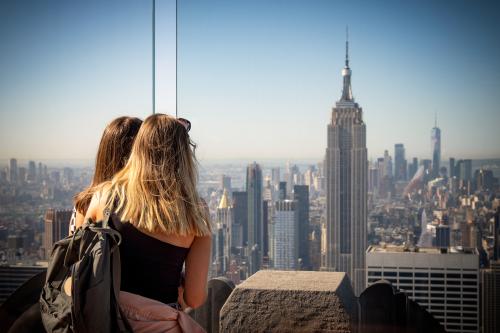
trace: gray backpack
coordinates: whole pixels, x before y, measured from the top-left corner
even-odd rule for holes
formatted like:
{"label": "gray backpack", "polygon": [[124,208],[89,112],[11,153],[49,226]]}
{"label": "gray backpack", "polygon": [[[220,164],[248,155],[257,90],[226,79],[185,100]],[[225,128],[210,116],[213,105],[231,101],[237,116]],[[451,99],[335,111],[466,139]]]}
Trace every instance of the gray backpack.
{"label": "gray backpack", "polygon": [[118,296],[120,289],[120,256],[118,248],[121,238],[119,232],[109,227],[108,223],[110,211],[106,208],[103,221],[94,222],[88,221],[72,235],[55,243],[53,247],[46,277],[46,281],[40,297],[40,306],[43,324],[47,332],[67,333],[102,332],[133,332],[120,310],[118,300]]}

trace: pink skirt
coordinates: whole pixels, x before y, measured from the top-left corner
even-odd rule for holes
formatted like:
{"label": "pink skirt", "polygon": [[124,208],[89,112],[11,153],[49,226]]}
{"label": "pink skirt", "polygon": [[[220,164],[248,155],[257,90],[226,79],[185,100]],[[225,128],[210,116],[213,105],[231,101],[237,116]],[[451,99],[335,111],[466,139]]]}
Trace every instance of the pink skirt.
{"label": "pink skirt", "polygon": [[202,333],[206,331],[185,312],[177,310],[161,302],[138,295],[127,292],[121,291],[119,296],[120,300],[120,307],[123,313],[126,317],[135,333],[183,333],[187,332]]}

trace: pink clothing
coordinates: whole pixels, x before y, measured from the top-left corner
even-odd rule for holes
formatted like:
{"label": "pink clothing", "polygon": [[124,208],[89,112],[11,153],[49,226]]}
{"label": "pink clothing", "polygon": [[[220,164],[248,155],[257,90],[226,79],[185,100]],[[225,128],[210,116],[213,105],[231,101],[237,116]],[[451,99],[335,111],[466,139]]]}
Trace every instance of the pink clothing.
{"label": "pink clothing", "polygon": [[161,302],[138,295],[127,292],[121,291],[119,296],[120,300],[120,308],[128,320],[134,332],[139,333],[145,332],[152,333],[205,333],[205,330],[186,313],[175,309]]}

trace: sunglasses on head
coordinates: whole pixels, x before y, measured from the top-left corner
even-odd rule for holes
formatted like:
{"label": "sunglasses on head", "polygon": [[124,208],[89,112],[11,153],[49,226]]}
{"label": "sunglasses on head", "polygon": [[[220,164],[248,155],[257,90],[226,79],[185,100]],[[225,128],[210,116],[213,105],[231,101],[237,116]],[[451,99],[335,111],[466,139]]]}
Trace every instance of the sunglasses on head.
{"label": "sunglasses on head", "polygon": [[184,118],[177,118],[177,121],[181,123],[183,125],[187,132],[189,132],[191,128],[191,122],[188,120]]}

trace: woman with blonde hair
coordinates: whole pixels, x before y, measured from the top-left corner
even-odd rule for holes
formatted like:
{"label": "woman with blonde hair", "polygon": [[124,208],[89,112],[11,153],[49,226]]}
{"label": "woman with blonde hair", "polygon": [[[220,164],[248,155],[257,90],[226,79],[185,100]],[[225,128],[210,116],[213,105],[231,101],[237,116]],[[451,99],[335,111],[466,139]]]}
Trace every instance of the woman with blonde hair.
{"label": "woman with blonde hair", "polygon": [[[96,157],[95,166],[95,171],[91,185],[81,192],[76,195],[74,199],[75,207],[72,220],[70,221],[69,232],[72,233],[75,228],[75,223],[81,225],[94,193],[95,186],[105,181],[111,180],[115,173],[123,168],[131,152],[132,145],[142,123],[141,119],[135,117],[121,116],[110,122],[106,127],[101,138]],[[35,302],[10,326],[9,333],[22,332],[45,332],[42,322],[39,301]],[[46,272],[42,272],[30,280],[32,282],[24,284],[17,290],[18,295],[23,295],[38,289],[42,289]],[[39,281],[40,285],[34,286],[33,281]]]}
{"label": "woman with blonde hair", "polygon": [[103,220],[103,211],[108,207],[111,211],[110,223],[122,234],[122,242],[120,246],[121,266],[121,290],[166,304],[178,308],[178,288],[180,284],[183,265],[185,266],[184,291],[180,301],[185,303],[188,307],[195,308],[203,304],[207,296],[206,288],[211,246],[211,230],[207,210],[196,190],[197,170],[193,144],[189,136],[190,123],[186,120],[176,118],[163,114],[155,114],[147,118],[143,123],[133,145],[131,154],[125,166],[111,180],[100,185],[94,195],[87,211],[86,219]]}

